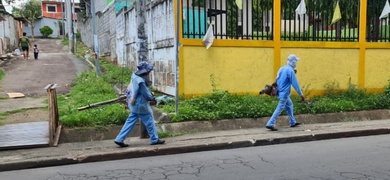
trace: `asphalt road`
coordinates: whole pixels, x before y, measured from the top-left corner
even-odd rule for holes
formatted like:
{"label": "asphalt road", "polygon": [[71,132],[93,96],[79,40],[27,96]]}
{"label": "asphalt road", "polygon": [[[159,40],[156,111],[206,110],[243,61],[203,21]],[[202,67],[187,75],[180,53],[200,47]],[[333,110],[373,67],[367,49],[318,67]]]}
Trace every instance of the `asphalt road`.
{"label": "asphalt road", "polygon": [[154,180],[217,180],[221,179],[228,180],[266,180],[270,179],[281,180],[293,179],[312,180],[362,180],[370,179],[381,180],[390,179],[390,135],[382,135],[380,136],[372,136],[300,143],[276,145],[237,149],[191,153],[124,160],[93,163],[25,170],[1,172],[0,176],[2,180],[93,180],[117,180],[121,179]]}

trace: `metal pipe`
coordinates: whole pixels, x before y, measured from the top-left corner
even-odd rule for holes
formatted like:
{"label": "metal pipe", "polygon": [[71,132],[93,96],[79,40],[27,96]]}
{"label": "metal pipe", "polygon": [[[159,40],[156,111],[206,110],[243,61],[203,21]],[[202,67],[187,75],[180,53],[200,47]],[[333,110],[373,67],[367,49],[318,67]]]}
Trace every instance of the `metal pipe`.
{"label": "metal pipe", "polygon": [[61,8],[62,14],[62,26],[61,30],[63,34],[62,34],[63,36],[64,41],[66,36],[64,35],[66,34],[65,31],[65,16],[66,18],[65,11],[65,4],[64,0],[61,0],[62,6],[61,5],[62,10]]}
{"label": "metal pipe", "polygon": [[91,7],[92,21],[92,25],[94,41],[94,53],[95,57],[96,75],[98,77],[100,77],[100,73],[99,56],[99,52],[98,39],[96,33],[96,16],[95,5],[95,1],[93,0],[91,0]]}
{"label": "metal pipe", "polygon": [[73,18],[75,17],[73,17],[75,13],[75,0],[73,0],[72,11],[72,21],[73,41],[74,39],[73,44],[73,53],[76,53],[77,51],[76,46],[77,48],[77,40],[76,35],[77,31],[75,30],[77,26],[76,25],[76,19]]}
{"label": "metal pipe", "polygon": [[175,48],[176,52],[175,65],[176,69],[175,67],[175,113],[178,114],[179,114],[179,75],[178,76],[179,70],[179,56],[180,38],[180,12],[181,14],[180,7],[180,1],[182,0],[176,0],[177,3],[176,8],[176,34],[175,38],[176,38]]}
{"label": "metal pipe", "polygon": [[73,42],[73,38],[72,21],[71,4],[71,0],[66,0],[66,6],[67,16],[68,32],[68,37],[70,45],[69,48],[70,46],[69,51],[69,53],[73,53],[74,52],[73,49],[74,51]]}

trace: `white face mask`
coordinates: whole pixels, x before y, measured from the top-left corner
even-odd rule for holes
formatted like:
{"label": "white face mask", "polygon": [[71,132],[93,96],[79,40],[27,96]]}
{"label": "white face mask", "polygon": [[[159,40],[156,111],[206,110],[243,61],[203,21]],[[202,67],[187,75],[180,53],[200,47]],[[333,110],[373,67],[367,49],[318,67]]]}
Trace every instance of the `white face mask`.
{"label": "white face mask", "polygon": [[294,68],[296,67],[297,61],[295,60],[291,60],[293,61],[289,61],[286,63]]}

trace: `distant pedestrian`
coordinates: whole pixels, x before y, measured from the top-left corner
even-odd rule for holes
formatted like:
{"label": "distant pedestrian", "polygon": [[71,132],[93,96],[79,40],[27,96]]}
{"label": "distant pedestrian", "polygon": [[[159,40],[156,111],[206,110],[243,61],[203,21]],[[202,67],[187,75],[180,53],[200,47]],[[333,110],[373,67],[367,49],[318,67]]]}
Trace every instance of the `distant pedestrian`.
{"label": "distant pedestrian", "polygon": [[276,82],[277,86],[277,92],[276,96],[279,98],[279,102],[273,114],[270,119],[266,124],[266,128],[272,131],[277,131],[277,128],[274,128],[278,117],[285,108],[289,117],[290,127],[295,127],[301,124],[295,120],[293,113],[293,104],[290,98],[291,92],[291,87],[292,85],[301,98],[303,102],[305,99],[300,88],[298,81],[296,77],[294,68],[296,67],[297,61],[301,59],[294,54],[290,54],[287,59],[287,65],[280,68],[277,74]]}
{"label": "distant pedestrian", "polygon": [[36,44],[34,44],[34,59],[37,60],[38,58],[39,50]]}
{"label": "distant pedestrian", "polygon": [[166,142],[158,138],[157,130],[155,126],[155,122],[150,104],[150,102],[155,104],[156,100],[154,96],[150,91],[146,79],[151,71],[152,71],[154,66],[143,61],[137,65],[138,70],[132,74],[130,83],[126,90],[126,94],[128,107],[131,112],[117,137],[114,142],[121,147],[128,147],[129,145],[124,143],[124,141],[132,130],[136,123],[139,117],[144,125],[145,125],[149,135],[151,145],[163,144]]}
{"label": "distant pedestrian", "polygon": [[22,50],[23,54],[24,61],[25,60],[29,59],[29,47],[31,47],[30,39],[27,37],[25,32],[23,32],[23,35],[20,39],[19,37],[19,41],[18,46],[20,46]]}

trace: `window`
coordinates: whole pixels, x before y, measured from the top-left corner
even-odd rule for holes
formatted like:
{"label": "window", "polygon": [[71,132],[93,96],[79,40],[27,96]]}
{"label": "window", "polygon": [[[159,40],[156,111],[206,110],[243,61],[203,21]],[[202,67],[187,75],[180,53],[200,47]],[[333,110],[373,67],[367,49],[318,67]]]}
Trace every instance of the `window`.
{"label": "window", "polygon": [[54,13],[56,12],[56,5],[47,5],[47,12]]}

